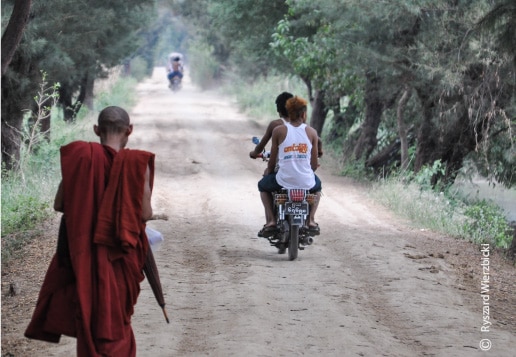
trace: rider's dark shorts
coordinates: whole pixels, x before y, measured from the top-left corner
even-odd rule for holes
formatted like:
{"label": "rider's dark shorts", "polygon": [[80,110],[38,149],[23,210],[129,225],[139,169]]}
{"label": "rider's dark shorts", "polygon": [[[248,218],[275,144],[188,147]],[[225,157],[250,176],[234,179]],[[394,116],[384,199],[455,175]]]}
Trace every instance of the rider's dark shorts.
{"label": "rider's dark shorts", "polygon": [[172,71],[174,72],[170,72],[167,76],[167,77],[169,80],[173,78],[174,76],[178,76],[179,78],[183,78],[183,74],[179,71]]}
{"label": "rider's dark shorts", "polygon": [[[276,178],[276,173],[275,173],[264,176],[258,183],[258,188],[260,192],[272,192],[281,190],[282,186],[277,183]],[[322,184],[320,180],[316,174],[315,179],[316,182],[313,188],[309,189],[311,193],[318,192],[322,190]]]}

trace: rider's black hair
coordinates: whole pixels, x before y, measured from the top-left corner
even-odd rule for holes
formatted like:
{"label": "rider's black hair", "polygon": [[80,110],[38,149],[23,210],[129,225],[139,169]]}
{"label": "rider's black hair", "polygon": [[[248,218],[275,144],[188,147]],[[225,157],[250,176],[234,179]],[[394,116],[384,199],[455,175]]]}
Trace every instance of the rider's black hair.
{"label": "rider's black hair", "polygon": [[277,112],[280,113],[281,117],[288,117],[288,113],[286,109],[286,104],[287,100],[293,97],[293,94],[292,94],[288,92],[284,92],[277,96],[275,103],[276,103],[277,108]]}

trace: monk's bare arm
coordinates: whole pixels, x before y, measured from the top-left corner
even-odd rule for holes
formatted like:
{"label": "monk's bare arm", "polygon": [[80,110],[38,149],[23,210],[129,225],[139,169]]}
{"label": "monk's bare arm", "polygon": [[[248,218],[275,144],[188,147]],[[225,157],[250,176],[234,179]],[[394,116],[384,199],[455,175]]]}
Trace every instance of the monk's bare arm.
{"label": "monk's bare arm", "polygon": [[62,182],[60,182],[55,198],[54,203],[54,210],[61,212],[63,212],[63,193]]}
{"label": "monk's bare arm", "polygon": [[151,168],[147,167],[145,175],[144,191],[143,195],[142,208],[142,219],[143,221],[147,221],[151,219],[153,215],[153,212],[151,204],[151,194],[152,194],[150,186],[150,169]]}

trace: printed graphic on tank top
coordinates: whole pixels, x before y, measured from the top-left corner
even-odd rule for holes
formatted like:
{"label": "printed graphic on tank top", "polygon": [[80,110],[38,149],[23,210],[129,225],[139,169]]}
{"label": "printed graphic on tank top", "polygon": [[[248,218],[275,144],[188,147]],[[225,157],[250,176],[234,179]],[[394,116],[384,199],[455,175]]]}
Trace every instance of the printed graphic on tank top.
{"label": "printed graphic on tank top", "polygon": [[315,175],[310,164],[312,145],[305,130],[306,124],[295,127],[289,123],[286,123],[287,130],[287,134],[284,141],[279,145],[278,158],[279,169],[276,178],[278,184],[285,188],[290,188],[311,189],[315,184]]}

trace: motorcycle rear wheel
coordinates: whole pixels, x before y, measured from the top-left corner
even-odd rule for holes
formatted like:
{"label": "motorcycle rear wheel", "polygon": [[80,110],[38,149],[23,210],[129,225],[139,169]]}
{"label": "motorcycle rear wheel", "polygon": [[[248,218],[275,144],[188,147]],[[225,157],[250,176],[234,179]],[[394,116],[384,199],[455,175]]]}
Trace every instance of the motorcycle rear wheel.
{"label": "motorcycle rear wheel", "polygon": [[290,228],[290,235],[288,251],[289,260],[291,260],[291,261],[296,259],[298,255],[299,241],[299,226],[297,225],[291,225]]}

